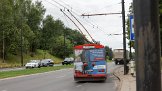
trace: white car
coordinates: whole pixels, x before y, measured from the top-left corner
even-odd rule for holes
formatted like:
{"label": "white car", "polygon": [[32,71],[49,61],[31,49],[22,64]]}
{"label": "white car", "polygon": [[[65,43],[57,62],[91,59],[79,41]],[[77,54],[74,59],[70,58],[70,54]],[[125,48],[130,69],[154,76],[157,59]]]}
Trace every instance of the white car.
{"label": "white car", "polygon": [[28,68],[40,68],[40,60],[32,60],[26,64],[25,67]]}

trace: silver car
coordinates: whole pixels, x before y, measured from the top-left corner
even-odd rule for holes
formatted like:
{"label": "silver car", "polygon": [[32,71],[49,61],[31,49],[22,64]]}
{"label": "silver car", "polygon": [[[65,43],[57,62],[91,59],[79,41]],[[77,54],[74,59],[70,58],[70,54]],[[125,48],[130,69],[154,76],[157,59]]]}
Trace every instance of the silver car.
{"label": "silver car", "polygon": [[25,67],[28,68],[40,68],[40,60],[30,60],[30,62],[26,63]]}

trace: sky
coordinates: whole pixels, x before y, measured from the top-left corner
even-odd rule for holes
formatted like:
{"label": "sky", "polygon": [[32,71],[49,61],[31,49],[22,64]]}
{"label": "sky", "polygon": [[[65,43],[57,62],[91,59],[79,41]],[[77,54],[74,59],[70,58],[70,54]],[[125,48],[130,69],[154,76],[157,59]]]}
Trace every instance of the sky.
{"label": "sky", "polygon": [[[110,13],[121,13],[122,10],[121,5],[121,0],[65,0],[39,0],[37,1],[42,1],[42,3],[46,9],[46,13],[45,16],[47,15],[51,15],[55,18],[53,19],[60,19],[65,25],[65,26],[73,29],[77,29],[77,27],[59,10],[61,9],[65,10],[64,12],[70,17],[72,18],[74,22],[78,25],[89,40],[91,40],[91,39],[84,29],[81,26],[65,9],[64,7],[68,8],[73,14],[86,28],[93,38],[94,40],[99,41],[100,41],[100,43],[113,49],[122,48],[123,48],[123,40],[122,31],[123,33],[122,26],[122,18],[120,14],[116,15],[111,15],[95,16],[91,16],[87,17],[87,16],[82,17],[81,15],[83,14]],[[131,0],[125,0],[125,2],[126,20],[128,17],[130,3],[133,1]],[[111,34],[122,34],[120,35],[109,35]],[[127,49],[129,49],[128,45],[127,44]],[[128,44],[128,39],[127,42]]]}

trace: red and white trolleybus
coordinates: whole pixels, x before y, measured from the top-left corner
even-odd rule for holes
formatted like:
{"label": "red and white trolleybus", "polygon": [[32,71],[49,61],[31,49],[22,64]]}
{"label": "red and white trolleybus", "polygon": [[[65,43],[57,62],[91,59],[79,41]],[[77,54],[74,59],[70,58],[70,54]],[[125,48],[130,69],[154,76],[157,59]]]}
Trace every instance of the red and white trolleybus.
{"label": "red and white trolleybus", "polygon": [[74,80],[77,81],[102,81],[106,80],[107,76],[107,63],[105,59],[105,47],[103,45],[97,44],[85,44],[83,45],[79,45],[74,47],[75,58],[74,65]]}

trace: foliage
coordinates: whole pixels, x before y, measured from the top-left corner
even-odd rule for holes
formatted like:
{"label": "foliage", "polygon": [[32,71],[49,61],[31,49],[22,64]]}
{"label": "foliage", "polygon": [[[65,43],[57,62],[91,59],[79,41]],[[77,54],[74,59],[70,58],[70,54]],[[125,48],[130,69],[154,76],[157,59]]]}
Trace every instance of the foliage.
{"label": "foliage", "polygon": [[113,54],[112,49],[107,46],[105,46],[106,52],[106,58],[107,56],[108,60],[112,60],[113,56]]}
{"label": "foliage", "polygon": [[[8,58],[10,54],[20,56],[20,52],[21,46],[23,47],[23,52],[24,54],[31,53],[33,57],[37,49],[40,49],[48,51],[52,54],[57,56],[60,57],[68,56],[72,53],[72,49],[73,45],[81,44],[85,43],[84,39],[83,39],[81,34],[76,30],[73,30],[64,26],[64,24],[61,20],[55,19],[50,15],[47,15],[44,19],[45,12],[46,10],[42,4],[42,2],[37,0],[37,1],[33,3],[32,0],[0,0],[0,51],[0,58],[3,58],[3,48],[4,50],[5,59],[7,59]],[[64,40],[66,41],[65,44],[67,46],[64,46]],[[22,45],[21,44],[21,37],[22,39]],[[65,38],[63,37],[65,34]]]}

